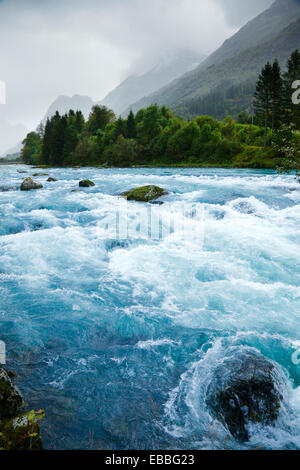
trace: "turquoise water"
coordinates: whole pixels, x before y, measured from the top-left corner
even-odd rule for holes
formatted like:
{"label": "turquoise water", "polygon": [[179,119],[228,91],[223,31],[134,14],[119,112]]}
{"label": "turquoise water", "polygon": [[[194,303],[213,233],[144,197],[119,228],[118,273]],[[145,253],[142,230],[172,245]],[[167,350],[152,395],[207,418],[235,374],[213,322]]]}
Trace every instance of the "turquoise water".
{"label": "turquoise water", "polygon": [[[225,438],[227,449],[263,447],[269,449],[300,449],[300,366],[292,362],[292,355],[300,346],[300,249],[300,186],[292,175],[280,176],[268,171],[199,169],[53,169],[48,172],[60,181],[48,184],[45,177],[35,178],[44,184],[44,189],[27,193],[18,190],[23,178],[36,172],[28,167],[0,166],[0,339],[6,342],[9,367],[18,373],[17,383],[31,408],[44,408],[47,415],[42,427],[44,446],[50,449],[102,448],[107,449],[202,449],[223,448]],[[256,349],[278,365],[284,377],[284,399],[279,418],[274,427],[252,426],[250,442],[242,445],[228,435],[228,431],[221,423],[215,422],[205,404],[206,391],[216,368],[233,349],[250,348]],[[133,203],[125,204],[117,197],[121,192],[145,184],[157,184],[169,191],[162,206]],[[96,183],[95,188],[78,190],[78,180],[88,178]],[[149,237],[149,206],[152,221],[159,222],[159,229]],[[130,230],[120,230],[123,220],[130,221]],[[19,174],[17,170],[28,171],[28,175]]]}

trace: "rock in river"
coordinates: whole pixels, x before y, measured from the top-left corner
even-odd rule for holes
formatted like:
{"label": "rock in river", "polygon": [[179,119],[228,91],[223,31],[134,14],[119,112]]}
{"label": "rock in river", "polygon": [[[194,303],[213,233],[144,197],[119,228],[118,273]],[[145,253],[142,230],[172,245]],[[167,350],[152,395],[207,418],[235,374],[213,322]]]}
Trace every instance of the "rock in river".
{"label": "rock in river", "polygon": [[148,186],[140,187],[126,192],[122,194],[122,197],[126,198],[130,201],[147,202],[153,201],[157,199],[166,194],[165,190],[157,186],[149,185]]}
{"label": "rock in river", "polygon": [[0,419],[9,418],[15,416],[18,410],[22,405],[22,397],[19,391],[14,385],[8,372],[0,368]]}
{"label": "rock in river", "polygon": [[20,412],[23,402],[21,394],[12,381],[12,374],[0,367],[0,449],[7,450],[42,450],[42,444],[40,434],[39,421],[43,416],[42,409],[38,412]]}
{"label": "rock in river", "polygon": [[249,440],[248,424],[252,423],[260,423],[264,425],[270,425],[276,421],[278,417],[282,399],[282,396],[279,390],[280,386],[279,374],[272,362],[250,347],[242,350],[234,348],[232,354],[219,365],[215,371],[215,376],[208,388],[206,401],[214,416],[221,421],[225,422],[231,434],[240,441],[245,442]]}
{"label": "rock in river", "polygon": [[57,182],[58,180],[56,178],[50,177],[47,179],[47,182]]}
{"label": "rock in river", "polygon": [[83,180],[79,182],[79,186],[82,187],[91,187],[95,186],[95,183],[91,182],[93,181],[87,180]]}
{"label": "rock in river", "polygon": [[43,185],[39,183],[36,182],[30,178],[26,178],[21,185],[20,189],[23,191],[25,191],[39,189],[43,188]]}

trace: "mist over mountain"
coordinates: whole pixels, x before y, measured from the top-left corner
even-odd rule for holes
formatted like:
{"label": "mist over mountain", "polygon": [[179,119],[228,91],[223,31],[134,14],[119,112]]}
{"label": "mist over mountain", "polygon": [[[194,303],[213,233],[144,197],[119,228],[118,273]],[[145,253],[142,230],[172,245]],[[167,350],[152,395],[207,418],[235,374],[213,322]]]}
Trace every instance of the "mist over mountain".
{"label": "mist over mountain", "polygon": [[[226,90],[234,86],[245,85],[249,86],[250,94],[240,102],[240,106],[236,106],[235,113],[250,105],[257,76],[266,61],[277,58],[283,66],[293,49],[300,48],[300,27],[296,20],[300,18],[300,0],[277,0],[264,12],[248,23],[203,62],[194,70],[186,74],[149,96],[131,105],[132,109],[136,111],[153,103],[169,106],[184,117],[191,117],[202,112],[201,107],[201,100],[221,91],[223,95]],[[214,112],[211,106],[212,111],[208,113],[218,117],[223,117]],[[221,95],[216,95],[215,100],[219,100]]]}
{"label": "mist over mountain", "polygon": [[22,140],[24,139],[28,132],[27,128],[21,124],[13,125],[9,122],[3,119],[0,119],[0,156],[5,156],[6,154],[15,153],[16,145],[18,145],[18,149],[20,149]]}
{"label": "mist over mountain", "polygon": [[51,105],[47,111],[43,121],[44,123],[47,118],[53,116],[57,110],[61,114],[67,113],[70,109],[77,110],[81,110],[87,119],[94,104],[104,105],[113,110],[118,115],[122,114],[128,107],[132,103],[158,90],[163,86],[190,70],[194,69],[203,59],[203,55],[194,53],[193,51],[179,50],[174,50],[167,53],[158,58],[149,70],[130,76],[125,80],[116,88],[109,93],[102,101],[98,102],[93,101],[90,97],[75,95],[73,97],[63,96],[59,96]]}
{"label": "mist over mountain", "polygon": [[71,97],[62,95],[57,98],[50,106],[47,111],[43,119],[43,122],[46,122],[47,118],[51,118],[57,111],[62,115],[69,112],[70,109],[73,109],[74,111],[81,110],[85,118],[87,119],[92,108],[96,104],[90,97],[86,96],[75,95]]}
{"label": "mist over mountain", "polygon": [[197,54],[191,50],[180,50],[169,51],[157,60],[156,64],[144,73],[133,75],[124,80],[121,84],[106,96],[100,103],[114,110],[117,115],[122,114],[134,102],[156,91],[180,76],[185,73],[195,68],[205,57],[201,54]]}

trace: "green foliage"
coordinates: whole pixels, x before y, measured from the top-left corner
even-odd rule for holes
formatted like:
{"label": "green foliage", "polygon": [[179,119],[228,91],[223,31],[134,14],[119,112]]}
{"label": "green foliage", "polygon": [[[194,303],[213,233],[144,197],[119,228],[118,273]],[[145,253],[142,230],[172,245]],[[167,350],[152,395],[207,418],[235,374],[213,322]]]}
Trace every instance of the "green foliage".
{"label": "green foliage", "polygon": [[300,139],[299,134],[294,133],[294,123],[289,125],[284,125],[280,128],[275,137],[275,144],[274,146],[278,154],[281,158],[281,164],[278,168],[279,172],[289,172],[295,170],[299,175],[300,165]]}
{"label": "green foliage", "polygon": [[41,423],[45,416],[44,410],[33,411],[33,410],[28,413],[20,413],[14,418],[6,419],[0,422],[0,450],[13,451],[27,451],[42,450],[42,444],[40,434],[40,429],[39,424]]}
{"label": "green foliage", "polygon": [[97,105],[92,108],[87,125],[88,130],[92,135],[96,135],[97,132],[100,128],[100,130],[104,130],[106,126],[106,125],[115,120],[115,115],[113,111],[103,106],[102,106]]}
{"label": "green foliage", "polygon": [[22,156],[22,160],[27,164],[38,164],[40,163],[42,147],[42,139],[38,133],[36,132],[32,132],[27,135],[23,142],[23,147],[21,155]]}
{"label": "green foliage", "polygon": [[[120,118],[116,121],[112,112],[102,107],[95,107],[86,123],[81,112],[75,113],[71,110],[67,115],[61,116],[57,113],[47,122],[42,132],[29,134],[24,142],[23,155],[29,163],[36,162],[40,165],[71,166],[86,166],[90,165],[101,166],[126,167],[134,165],[179,165],[242,166],[269,167],[276,166],[269,154],[262,149],[264,142],[264,128],[256,125],[239,123],[230,117],[220,122],[210,116],[199,116],[191,121],[185,121],[171,113],[169,109],[153,105],[139,111],[136,116],[131,111],[127,119]],[[271,129],[267,128],[267,138],[271,140]],[[96,121],[100,127],[96,128]],[[244,120],[249,121],[246,115]]]}

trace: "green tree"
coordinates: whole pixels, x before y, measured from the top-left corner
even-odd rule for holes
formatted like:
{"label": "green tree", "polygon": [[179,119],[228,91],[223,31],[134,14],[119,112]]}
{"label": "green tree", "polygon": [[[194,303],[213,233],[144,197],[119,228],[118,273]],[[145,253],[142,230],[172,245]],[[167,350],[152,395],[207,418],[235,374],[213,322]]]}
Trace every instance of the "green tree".
{"label": "green tree", "polygon": [[283,80],[281,74],[281,70],[279,64],[277,60],[275,60],[272,69],[271,94],[271,101],[272,123],[272,135],[271,142],[273,143],[274,134],[274,130],[279,128],[282,120],[283,114],[283,95],[284,91],[283,86]]}
{"label": "green tree", "polygon": [[21,154],[22,160],[24,163],[29,164],[38,164],[41,156],[42,144],[42,140],[40,136],[37,132],[30,132],[26,137],[23,142],[23,146]]}
{"label": "green tree", "polygon": [[51,140],[50,146],[51,148],[49,161],[50,165],[59,166],[63,165],[63,153],[65,141],[65,137],[67,125],[67,116],[61,116],[57,112],[53,121],[53,127],[51,133]]}
{"label": "green tree", "polygon": [[275,136],[275,147],[277,151],[281,158],[281,165],[278,169],[279,172],[289,172],[296,169],[298,175],[300,168],[300,154],[299,135],[296,134],[295,130],[295,126],[293,123],[288,125],[283,125],[277,132]]}
{"label": "green tree", "polygon": [[126,126],[126,137],[130,139],[135,139],[137,135],[135,117],[132,110],[131,110],[128,116]]}
{"label": "green tree", "polygon": [[104,106],[97,105],[93,107],[89,117],[88,123],[87,124],[88,130],[92,135],[96,135],[97,131],[100,130],[104,130],[107,124],[108,124],[116,119],[115,115],[113,111]]}
{"label": "green tree", "polygon": [[271,110],[272,100],[272,88],[273,70],[272,65],[268,62],[262,70],[261,74],[259,76],[254,97],[254,108],[257,119],[259,124],[263,125],[264,129],[264,147],[268,146],[267,145],[267,138],[268,128],[270,121]]}
{"label": "green tree", "polygon": [[48,119],[47,119],[45,127],[44,134],[42,150],[42,163],[46,165],[48,165],[50,161],[51,147],[51,143],[52,137],[51,139],[53,125],[53,121]]}
{"label": "green tree", "polygon": [[139,148],[137,143],[135,139],[127,139],[123,137],[125,136],[120,135],[117,140],[117,142],[113,145],[111,155],[110,153],[109,163],[114,166],[123,167],[131,166],[136,160],[138,156],[139,152]]}

